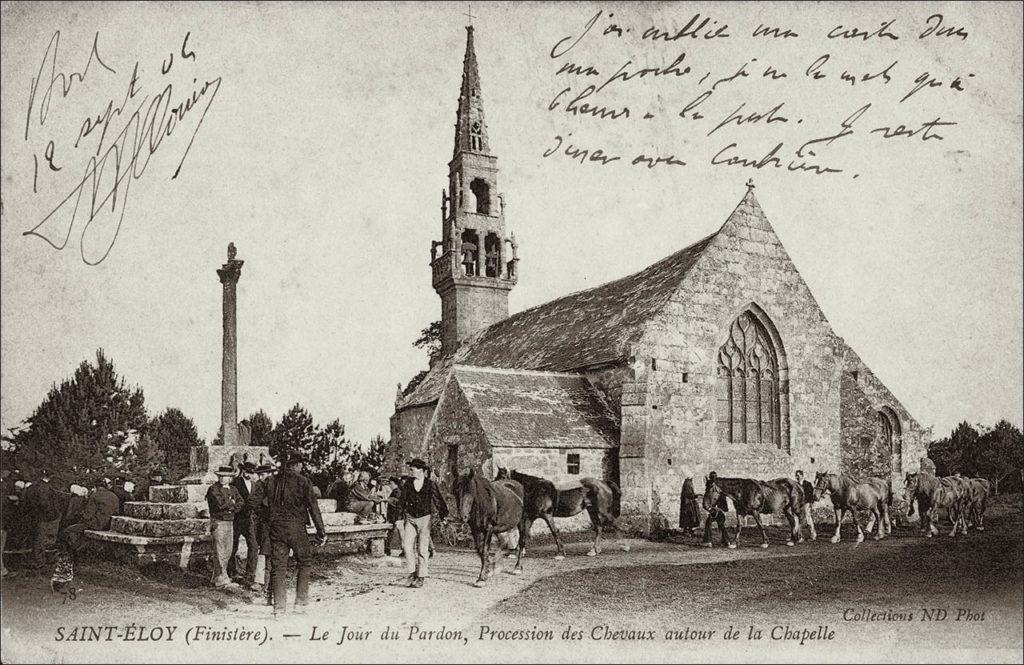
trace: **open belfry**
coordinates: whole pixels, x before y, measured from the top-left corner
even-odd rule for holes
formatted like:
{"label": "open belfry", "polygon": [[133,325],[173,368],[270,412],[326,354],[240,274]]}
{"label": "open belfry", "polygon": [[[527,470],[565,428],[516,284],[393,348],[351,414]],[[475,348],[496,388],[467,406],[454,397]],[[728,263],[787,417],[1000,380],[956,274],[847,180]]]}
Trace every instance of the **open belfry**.
{"label": "open belfry", "polygon": [[[718,230],[635,274],[508,316],[508,295],[520,276],[516,238],[508,229],[502,197],[498,192],[498,164],[490,144],[472,25],[467,34],[447,190],[442,197],[441,239],[431,246],[431,281],[441,300],[442,353],[422,379],[411,383],[396,398],[387,464],[395,472],[412,456],[427,459],[443,485],[460,473],[489,461],[560,482],[587,475],[619,483],[624,513],[677,521],[680,487],[687,477],[702,479],[708,473],[759,478],[790,477],[799,468],[812,478],[817,470],[887,477],[898,490],[904,473],[926,450],[929,435],[833,329],[780,241],[756,197],[754,182],[738,183],[740,201]],[[543,275],[544,266],[531,265],[530,276]]]}

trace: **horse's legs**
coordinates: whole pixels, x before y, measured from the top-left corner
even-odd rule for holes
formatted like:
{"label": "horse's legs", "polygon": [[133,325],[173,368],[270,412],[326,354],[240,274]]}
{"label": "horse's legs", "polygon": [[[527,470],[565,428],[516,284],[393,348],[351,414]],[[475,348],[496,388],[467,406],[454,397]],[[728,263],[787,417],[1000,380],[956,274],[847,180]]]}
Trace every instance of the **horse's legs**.
{"label": "horse's legs", "polygon": [[843,517],[843,509],[840,507],[834,507],[834,515],[836,526],[835,534],[831,539],[831,543],[839,543],[841,539],[841,525]]}
{"label": "horse's legs", "polygon": [[600,541],[601,539],[601,519],[598,509],[594,506],[588,504],[587,507],[588,514],[592,522],[592,525],[595,531],[595,539],[593,547],[587,554],[587,556],[597,556],[601,551]]}
{"label": "horse's legs", "polygon": [[705,519],[704,530],[704,535],[702,545],[709,548],[713,546],[711,538],[711,529],[713,518],[713,516],[710,512]]}
{"label": "horse's legs", "polygon": [[726,525],[726,514],[724,511],[720,511],[716,519],[716,523],[718,526],[721,536],[721,540],[722,544],[730,548],[736,548],[736,543],[729,543]]}
{"label": "horse's legs", "polygon": [[558,532],[553,522],[553,516],[549,513],[542,513],[541,516],[548,526],[553,536],[556,543],[557,551],[555,558],[556,560],[560,560],[564,559],[564,549],[559,537]]}
{"label": "horse's legs", "polygon": [[737,523],[736,528],[736,533],[734,545],[730,547],[738,547],[741,541],[741,533],[744,520],[745,516],[740,513],[738,509],[735,511]]}
{"label": "horse's legs", "polygon": [[484,586],[486,558],[486,541],[483,537],[483,534],[474,531],[473,534],[474,543],[481,561],[481,567],[478,579],[474,584],[475,586],[480,587]]}
{"label": "horse's legs", "polygon": [[[851,512],[853,519],[855,525],[856,525],[858,534],[857,537],[856,542],[859,543],[863,542],[865,536],[860,522],[859,511],[855,508],[851,508],[850,512]],[[870,508],[868,511],[869,515],[871,514]]]}
{"label": "horse's legs", "polygon": [[803,542],[803,539],[799,524],[799,518],[791,506],[785,509],[785,514],[790,526],[791,534],[790,538],[787,542],[787,546],[793,546],[795,542]]}
{"label": "horse's legs", "polygon": [[525,551],[530,527],[532,520],[524,516],[520,523],[519,532],[519,541],[517,549],[517,556],[515,566],[511,574],[518,575],[522,573],[521,559]]}
{"label": "horse's legs", "polygon": [[950,519],[953,525],[953,529],[949,534],[950,537],[955,537],[959,528],[959,523],[962,516],[961,512],[953,505],[951,505],[948,511]]}
{"label": "horse's legs", "polygon": [[768,541],[766,532],[760,519],[759,511],[755,510],[752,513],[756,524],[760,530],[762,537],[763,541],[761,545],[762,548],[768,548]]}
{"label": "horse's legs", "polygon": [[489,563],[490,553],[490,543],[492,535],[492,531],[489,526],[482,536],[481,542],[479,546],[481,562],[481,569],[477,580],[474,586],[481,587],[486,586],[487,572],[487,568]]}
{"label": "horse's legs", "polygon": [[[878,502],[875,507],[871,510],[872,520],[877,516],[878,522],[878,526],[877,531],[873,539],[877,541],[883,539],[885,534],[884,519],[882,515],[882,509],[881,502]],[[870,534],[871,530],[869,528],[866,533]]]}

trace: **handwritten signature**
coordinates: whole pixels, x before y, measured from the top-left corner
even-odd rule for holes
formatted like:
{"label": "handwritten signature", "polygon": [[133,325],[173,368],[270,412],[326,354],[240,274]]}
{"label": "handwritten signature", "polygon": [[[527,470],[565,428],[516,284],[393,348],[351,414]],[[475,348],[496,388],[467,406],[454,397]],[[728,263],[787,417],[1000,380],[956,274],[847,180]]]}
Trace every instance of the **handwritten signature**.
{"label": "handwritten signature", "polygon": [[[74,230],[80,225],[79,243],[82,262],[92,266],[100,264],[108,257],[116,242],[125,217],[132,182],[141,178],[146,171],[152,157],[190,116],[198,115],[187,144],[170,179],[177,178],[222,83],[222,76],[213,77],[198,84],[198,77],[184,94],[175,91],[173,83],[164,83],[157,93],[145,94],[140,83],[139,64],[136,60],[120,103],[111,98],[102,112],[88,115],[81,124],[74,144],[66,149],[70,152],[79,148],[83,140],[99,132],[95,151],[90,153],[74,185],[40,222],[22,234],[41,238],[57,251],[65,249]],[[48,119],[55,90],[66,100],[74,88],[84,84],[94,61],[112,74],[117,72],[100,57],[98,32],[86,62],[78,71],[64,72],[57,69],[60,34],[57,30],[48,46],[37,74],[30,87],[25,135],[27,141],[32,127],[43,127]],[[89,230],[102,215],[114,223],[108,242],[100,242],[99,252],[87,251]],[[44,152],[44,157],[53,173],[63,170],[55,161],[56,143],[50,139]],[[188,48],[189,32],[182,41],[179,61],[196,60],[195,52]],[[174,53],[162,62],[160,77],[167,76],[174,68]],[[56,220],[67,220],[67,229],[63,235],[49,228],[58,226]]]}

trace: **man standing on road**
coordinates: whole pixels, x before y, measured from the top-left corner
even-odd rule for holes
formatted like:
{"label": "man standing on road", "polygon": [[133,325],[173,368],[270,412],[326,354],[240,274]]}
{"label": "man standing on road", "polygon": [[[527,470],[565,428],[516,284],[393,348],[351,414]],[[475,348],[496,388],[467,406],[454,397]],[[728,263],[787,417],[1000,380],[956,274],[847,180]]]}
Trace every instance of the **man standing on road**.
{"label": "man standing on road", "polygon": [[61,518],[61,512],[59,498],[50,483],[50,473],[45,469],[40,471],[38,481],[30,485],[24,492],[23,498],[27,513],[35,523],[35,535],[33,540],[32,557],[33,566],[38,568],[45,564],[46,556],[46,550],[52,548],[56,544]]}
{"label": "man standing on road", "polygon": [[810,538],[813,542],[817,537],[811,508],[814,502],[814,488],[811,482],[806,480],[802,470],[795,471],[795,477],[801,488],[804,496],[803,509],[803,516],[810,530]]}
{"label": "man standing on road", "polygon": [[[269,508],[271,551],[271,571],[275,617],[283,615],[287,608],[287,579],[289,550],[294,553],[298,569],[296,586],[295,609],[296,613],[304,613],[308,602],[312,549],[306,530],[307,521],[311,515],[316,531],[316,544],[322,544],[326,539],[325,528],[313,488],[313,482],[301,475],[304,459],[301,455],[291,455],[277,474],[273,476],[265,483],[257,486],[257,495],[266,495]],[[256,504],[263,502],[262,496],[255,497]]]}
{"label": "man standing on road", "polygon": [[211,524],[211,538],[215,547],[216,557],[215,576],[212,582],[216,588],[237,587],[227,574],[232,544],[234,517],[241,510],[243,503],[237,489],[230,484],[235,474],[232,466],[221,466],[217,471],[218,483],[210,487],[207,493],[207,499]]}
{"label": "man standing on road", "polygon": [[413,476],[406,483],[402,490],[401,499],[404,515],[403,536],[403,549],[405,556],[409,587],[422,588],[429,573],[430,544],[430,525],[432,513],[436,512],[441,520],[448,515],[448,508],[436,487],[427,476],[428,466],[422,459],[416,458],[407,463],[412,469]]}
{"label": "man standing on road", "polygon": [[258,477],[255,465],[250,462],[246,462],[241,465],[241,474],[232,481],[232,485],[239,493],[243,501],[243,508],[235,515],[233,527],[232,551],[228,566],[228,575],[233,579],[237,577],[237,555],[240,538],[244,538],[247,547],[246,556],[246,566],[242,578],[242,586],[251,587],[254,582],[258,555],[258,548],[257,525],[254,512],[248,507],[247,502],[254,489]]}

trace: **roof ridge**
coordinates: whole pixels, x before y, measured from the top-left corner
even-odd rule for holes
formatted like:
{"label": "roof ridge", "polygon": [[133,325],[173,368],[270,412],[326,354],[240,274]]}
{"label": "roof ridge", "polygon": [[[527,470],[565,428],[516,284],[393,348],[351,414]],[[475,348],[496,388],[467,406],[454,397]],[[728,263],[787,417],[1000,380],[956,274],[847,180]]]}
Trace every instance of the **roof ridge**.
{"label": "roof ridge", "polygon": [[524,375],[547,376],[559,378],[572,378],[581,379],[586,378],[583,374],[576,372],[562,372],[543,370],[520,369],[512,368],[505,368],[482,365],[471,365],[456,363],[451,367],[457,371],[462,370],[481,373],[488,373],[514,375]]}

